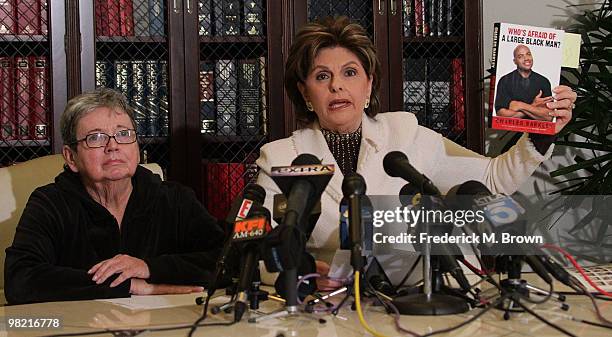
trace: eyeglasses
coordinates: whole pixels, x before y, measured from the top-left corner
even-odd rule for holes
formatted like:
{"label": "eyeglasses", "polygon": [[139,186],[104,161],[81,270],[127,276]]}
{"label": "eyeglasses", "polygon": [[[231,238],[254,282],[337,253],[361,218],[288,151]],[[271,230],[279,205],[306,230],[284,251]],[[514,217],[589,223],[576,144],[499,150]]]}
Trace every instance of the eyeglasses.
{"label": "eyeglasses", "polygon": [[98,148],[107,146],[111,138],[114,138],[118,144],[130,144],[135,142],[137,138],[137,134],[135,130],[130,129],[123,130],[117,131],[114,135],[110,135],[102,132],[97,132],[86,135],[85,137],[72,143],[73,144],[84,141],[89,148]]}

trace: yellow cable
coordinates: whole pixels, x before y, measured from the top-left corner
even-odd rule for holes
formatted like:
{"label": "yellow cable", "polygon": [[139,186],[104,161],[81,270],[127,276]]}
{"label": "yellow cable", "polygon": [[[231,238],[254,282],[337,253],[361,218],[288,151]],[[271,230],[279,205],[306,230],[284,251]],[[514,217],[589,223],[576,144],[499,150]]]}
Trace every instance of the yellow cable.
{"label": "yellow cable", "polygon": [[359,283],[360,275],[359,271],[355,271],[354,282],[354,289],[355,303],[360,323],[364,328],[367,331],[371,334],[376,337],[387,337],[387,336],[376,331],[371,328],[367,323],[364,318],[361,306],[360,299],[360,290]]}

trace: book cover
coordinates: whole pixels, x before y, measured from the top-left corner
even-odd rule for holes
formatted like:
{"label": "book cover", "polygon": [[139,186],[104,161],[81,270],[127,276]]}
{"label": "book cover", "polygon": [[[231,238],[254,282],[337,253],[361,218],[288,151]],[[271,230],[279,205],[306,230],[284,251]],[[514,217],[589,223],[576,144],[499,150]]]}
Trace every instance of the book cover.
{"label": "book cover", "polygon": [[215,25],[216,35],[221,36],[225,36],[240,35],[240,1],[236,0],[213,0],[214,9]]}
{"label": "book cover", "polygon": [[451,72],[452,76],[451,81],[451,105],[454,121],[452,131],[457,134],[465,130],[465,110],[464,83],[463,60],[462,58],[453,58],[451,62]]}
{"label": "book cover", "polygon": [[404,99],[404,110],[415,114],[418,120],[420,125],[426,125],[427,105],[428,88],[427,87],[427,59],[423,58],[419,58],[417,59],[404,59],[404,81],[403,85]]}
{"label": "book cover", "polygon": [[41,15],[40,6],[40,0],[16,0],[17,8],[17,33],[21,35],[36,35],[41,34],[40,15]]}
{"label": "book cover", "polygon": [[237,72],[235,60],[220,60],[216,62],[215,73],[215,94],[217,105],[217,134],[222,135],[237,135],[237,121]]}
{"label": "book cover", "polygon": [[164,13],[164,4],[163,0],[148,0],[149,4],[149,36],[165,36],[164,23],[165,18]]}
{"label": "book cover", "polygon": [[158,111],[159,119],[159,128],[161,136],[169,136],[169,92],[168,87],[169,83],[168,72],[168,62],[165,60],[160,60],[158,63],[158,82],[159,90],[158,94],[159,98],[159,113]]}
{"label": "book cover", "polygon": [[31,97],[30,76],[30,62],[28,57],[18,57],[15,59],[16,69],[15,75],[16,83],[16,94],[15,105],[17,138],[26,140],[31,138],[30,122],[32,109],[31,105],[32,101]]}
{"label": "book cover", "polygon": [[114,87],[114,79],[115,75],[114,72],[113,63],[109,61],[97,60],[95,64],[96,78],[96,86],[97,88],[101,87],[112,88]]}
{"label": "book cover", "polygon": [[134,36],[149,36],[149,0],[133,0],[133,6],[134,28]]}
{"label": "book cover", "polygon": [[445,19],[447,11],[446,8],[447,0],[435,0],[435,5],[436,23],[437,21],[436,30],[437,36],[441,36],[446,35],[446,21]]}
{"label": "book cover", "polygon": [[120,0],[101,0],[106,2],[106,18],[108,26],[107,31],[107,36],[121,36],[120,4]]}
{"label": "book cover", "polygon": [[147,99],[145,90],[146,86],[145,67],[145,62],[141,60],[132,60],[131,65],[132,69],[131,74],[132,89],[129,96],[130,104],[134,110],[135,119],[137,126],[137,133],[142,136],[151,136],[151,122],[146,103]]}
{"label": "book cover", "polygon": [[145,85],[145,109],[148,113],[150,130],[149,135],[154,136],[160,136],[160,122],[159,113],[160,109],[159,104],[160,101],[159,96],[159,66],[157,60],[144,60],[146,84]]}
{"label": "book cover", "polygon": [[496,75],[494,109],[492,119],[492,128],[505,130],[549,134],[555,134],[555,118],[549,116],[550,110],[546,107],[546,103],[552,101],[552,89],[559,84],[562,58],[562,45],[565,31],[548,28],[512,24],[508,23],[500,23],[498,32],[495,61]]}
{"label": "book cover", "polygon": [[49,92],[48,67],[47,58],[43,56],[30,56],[31,72],[31,82],[32,86],[31,97],[32,102],[31,103],[32,109],[30,119],[30,129],[33,134],[31,135],[33,139],[42,140],[48,139],[48,98]]}
{"label": "book cover", "polygon": [[214,216],[220,219],[225,218],[230,207],[232,200],[238,196],[245,186],[243,176],[245,172],[245,166],[241,163],[208,163],[203,165],[205,172],[204,177],[206,177],[205,183],[206,199],[206,205],[209,212]]}
{"label": "book cover", "polygon": [[13,60],[9,57],[0,57],[0,140],[14,140],[16,137],[16,121],[14,101],[15,97],[14,74]]}
{"label": "book cover", "polygon": [[244,26],[243,28],[246,35],[257,36],[263,35],[263,26],[262,22],[264,21],[263,14],[263,5],[262,0],[244,0]]}
{"label": "book cover", "polygon": [[120,36],[134,36],[134,21],[133,4],[132,0],[119,0],[119,6],[120,28]]}
{"label": "book cover", "polygon": [[427,125],[435,130],[444,134],[448,134],[452,121],[452,117],[450,109],[451,85],[451,60],[444,58],[431,58],[428,63],[428,92],[429,108],[427,120]]}
{"label": "book cover", "polygon": [[15,20],[16,16],[16,11],[15,0],[2,0],[0,3],[0,35],[12,35],[16,33],[16,24]]}
{"label": "book cover", "polygon": [[199,82],[200,114],[200,130],[202,134],[214,134],[216,131],[216,123],[214,91],[214,72],[215,64],[203,61],[202,61],[200,62],[199,77],[200,84]]}
{"label": "book cover", "polygon": [[238,86],[239,90],[238,99],[238,105],[240,109],[239,118],[239,131],[241,135],[257,135],[259,131],[260,105],[260,79],[259,60],[240,60],[238,71]]}
{"label": "book cover", "polygon": [[199,32],[199,36],[212,36],[212,4],[211,0],[198,0],[198,10]]}

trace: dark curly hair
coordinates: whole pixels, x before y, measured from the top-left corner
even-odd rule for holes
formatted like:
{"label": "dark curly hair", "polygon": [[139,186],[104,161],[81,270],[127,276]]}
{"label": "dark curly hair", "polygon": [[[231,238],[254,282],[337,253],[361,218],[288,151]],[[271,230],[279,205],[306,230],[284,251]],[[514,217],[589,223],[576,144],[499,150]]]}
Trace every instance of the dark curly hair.
{"label": "dark curly hair", "polygon": [[369,78],[373,78],[372,89],[369,108],[365,109],[368,116],[373,117],[379,112],[380,104],[378,93],[380,86],[380,78],[381,74],[380,63],[373,44],[363,27],[350,21],[346,16],[332,18],[328,17],[320,21],[306,24],[299,30],[291,47],[285,67],[285,76],[284,81],[286,92],[296,108],[296,117],[299,127],[304,127],[314,122],[317,118],[316,114],[308,110],[305,102],[298,88],[298,83],[304,83],[312,68],[314,60],[321,49],[339,46],[347,49],[356,55]]}

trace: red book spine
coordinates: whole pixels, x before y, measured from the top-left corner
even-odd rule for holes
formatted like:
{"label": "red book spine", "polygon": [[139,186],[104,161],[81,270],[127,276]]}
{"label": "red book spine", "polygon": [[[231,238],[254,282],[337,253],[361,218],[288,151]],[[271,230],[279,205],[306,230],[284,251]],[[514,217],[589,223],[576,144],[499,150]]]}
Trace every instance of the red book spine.
{"label": "red book spine", "polygon": [[107,0],[95,0],[95,14],[96,36],[109,36],[108,5]]}
{"label": "red book spine", "polygon": [[30,124],[31,107],[30,90],[31,90],[30,83],[30,64],[27,57],[17,57],[15,61],[16,65],[16,72],[15,76],[16,82],[16,102],[15,107],[16,111],[17,133],[17,139],[31,139]]}
{"label": "red book spine", "polygon": [[453,131],[458,133],[465,129],[465,100],[464,95],[463,72],[463,63],[461,58],[454,58],[451,65],[452,71],[451,87],[452,109],[454,116],[454,120]]}
{"label": "red book spine", "polygon": [[102,0],[107,2],[106,11],[106,17],[108,28],[108,36],[121,36],[120,21],[120,13],[119,0]]}
{"label": "red book spine", "polygon": [[16,33],[16,27],[15,23],[16,13],[15,0],[6,0],[4,1],[0,1],[0,35],[12,35]]}
{"label": "red book spine", "polygon": [[207,206],[209,213],[218,218],[225,218],[231,206],[232,200],[238,196],[245,186],[243,176],[245,172],[245,166],[241,163],[210,163],[206,165],[207,172],[206,176]]}
{"label": "red book spine", "polygon": [[40,0],[17,0],[17,33],[21,35],[37,35],[41,34]]}
{"label": "red book spine", "polygon": [[31,129],[33,139],[44,140],[48,139],[48,120],[47,116],[48,106],[48,101],[47,97],[49,93],[47,58],[43,56],[30,56],[31,72],[31,97],[30,95],[32,109],[30,118]]}
{"label": "red book spine", "polygon": [[48,15],[48,4],[50,0],[40,0],[40,34],[44,35],[48,35],[48,24],[49,20]]}
{"label": "red book spine", "polygon": [[15,124],[14,95],[14,69],[12,59],[9,57],[1,57],[0,60],[0,134],[0,140],[11,140],[15,139]]}
{"label": "red book spine", "polygon": [[120,36],[134,36],[134,25],[133,8],[133,4],[132,0],[120,0],[119,5],[120,3]]}

